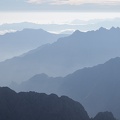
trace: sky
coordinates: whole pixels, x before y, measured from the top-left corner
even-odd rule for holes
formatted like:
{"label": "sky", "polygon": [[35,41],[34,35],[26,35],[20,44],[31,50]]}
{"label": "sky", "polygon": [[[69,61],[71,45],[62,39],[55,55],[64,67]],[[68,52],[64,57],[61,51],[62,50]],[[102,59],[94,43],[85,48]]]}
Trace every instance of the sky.
{"label": "sky", "polygon": [[63,11],[72,12],[70,11],[81,12],[120,12],[120,0],[0,0],[0,11],[31,11],[50,11],[54,12],[59,11],[59,12]]}
{"label": "sky", "polygon": [[0,0],[0,24],[11,23],[26,22],[30,22],[42,24],[50,23],[61,23],[70,22],[76,19],[84,20],[97,19],[118,18],[116,17],[119,17],[120,19],[120,0]]}
{"label": "sky", "polygon": [[120,13],[110,12],[109,13],[107,12],[102,13],[102,12],[97,13],[93,13],[87,12],[88,13],[80,12],[4,12],[0,13],[0,25],[2,24],[9,23],[7,24],[11,23],[15,23],[28,22],[40,24],[61,24],[68,23],[66,24],[70,23],[75,20],[79,20],[88,21],[92,19],[96,20],[97,22],[97,19],[109,19],[120,18]]}

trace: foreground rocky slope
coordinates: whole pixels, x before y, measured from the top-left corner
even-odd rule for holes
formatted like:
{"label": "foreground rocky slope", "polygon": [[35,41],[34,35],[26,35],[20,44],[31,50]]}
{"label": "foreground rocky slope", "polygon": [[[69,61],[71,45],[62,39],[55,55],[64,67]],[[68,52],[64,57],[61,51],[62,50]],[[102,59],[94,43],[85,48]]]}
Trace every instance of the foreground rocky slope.
{"label": "foreground rocky slope", "polygon": [[36,93],[34,92],[22,93],[17,93],[8,88],[0,88],[0,120],[89,120],[89,118],[86,111],[85,111],[83,107],[80,103],[76,102],[69,98],[64,96],[60,97],[54,94],[49,95]]}
{"label": "foreground rocky slope", "polygon": [[[17,93],[10,89],[6,87],[2,87],[1,89],[0,87],[0,120],[90,120],[90,119],[87,113],[84,109],[82,105],[80,103],[76,102],[69,98],[64,96],[60,97],[59,97],[56,95],[55,94],[47,95],[43,93],[27,92],[26,94],[25,92]],[[93,119],[96,120],[115,120],[115,119],[112,114],[112,117],[111,115],[112,113],[106,113],[98,115]],[[104,118],[106,119],[103,119]]]}

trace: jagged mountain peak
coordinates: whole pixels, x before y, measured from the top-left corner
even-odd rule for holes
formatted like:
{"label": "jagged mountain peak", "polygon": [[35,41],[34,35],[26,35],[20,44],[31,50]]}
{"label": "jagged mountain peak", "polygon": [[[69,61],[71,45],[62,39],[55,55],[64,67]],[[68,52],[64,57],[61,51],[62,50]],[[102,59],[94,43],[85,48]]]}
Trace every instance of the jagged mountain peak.
{"label": "jagged mountain peak", "polygon": [[106,31],[107,29],[103,27],[100,27],[98,31]]}

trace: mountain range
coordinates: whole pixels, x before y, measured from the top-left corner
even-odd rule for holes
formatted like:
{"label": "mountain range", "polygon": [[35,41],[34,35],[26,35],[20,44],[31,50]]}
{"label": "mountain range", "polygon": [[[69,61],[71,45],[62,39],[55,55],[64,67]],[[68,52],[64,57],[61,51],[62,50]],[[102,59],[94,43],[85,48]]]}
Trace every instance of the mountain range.
{"label": "mountain range", "polygon": [[66,36],[65,34],[55,34],[47,32],[41,29],[26,29],[12,33],[7,33],[3,35],[0,35],[0,61],[4,61],[3,60],[11,58],[15,56],[18,56],[24,53],[36,48],[40,46],[48,43],[52,43],[56,41],[57,41],[58,38]]}
{"label": "mountain range", "polygon": [[49,31],[54,32],[61,33],[61,32],[71,30],[71,32],[69,31],[69,33],[72,33],[74,30],[87,31],[96,30],[100,28],[100,27],[104,27],[108,29],[109,29],[114,26],[115,27],[120,27],[119,20],[120,22],[120,18],[116,18],[114,19],[96,19],[88,20],[88,21],[76,19],[70,22],[68,22],[60,24],[50,23],[52,24],[38,24],[27,22],[17,23],[9,24],[11,23],[7,24],[4,24],[0,25],[0,31],[8,31],[15,30],[19,31],[17,30],[22,30],[26,28],[30,28],[39,29],[41,28],[45,30],[45,31]]}
{"label": "mountain range", "polygon": [[15,84],[15,83],[11,85],[11,89],[12,88],[17,91],[30,91],[43,92],[48,94],[52,93],[56,93],[58,95],[66,95],[75,100],[78,101],[83,104],[85,108],[88,112],[90,116],[95,116],[98,112],[103,111],[110,111],[114,114],[116,118],[120,119],[120,113],[119,115],[120,107],[120,93],[119,95],[120,87],[120,59],[118,56],[117,58],[111,59],[103,64],[98,65],[93,67],[90,67],[78,70],[75,72],[66,76],[67,77],[48,77],[47,75],[43,74],[38,74],[34,76],[28,80],[24,82],[23,82],[19,85]]}
{"label": "mountain range", "polygon": [[[83,106],[79,103],[65,96],[58,97],[58,96],[54,94],[49,95],[43,94],[45,93],[27,92],[23,92],[17,93],[10,89],[6,87],[0,87],[0,119],[3,120],[44,120],[91,120],[88,115]],[[103,112],[105,113],[100,112],[102,113],[98,113],[93,120],[116,120],[113,115],[113,114],[109,112]]]}
{"label": "mountain range", "polygon": [[43,46],[38,47],[38,48],[27,53],[23,55],[0,63],[0,76],[1,82],[0,80],[1,85],[4,85],[8,84],[12,81],[19,82],[24,81],[28,79],[37,74],[44,73],[50,76],[65,76],[81,68],[92,66],[102,63],[108,60],[108,59],[120,56],[120,46],[119,48],[120,40],[119,42],[120,36],[119,37],[120,32],[120,28],[112,28],[109,30],[102,28],[98,29],[100,30],[85,32],[75,31],[72,35],[58,39],[57,41],[52,44],[48,44]]}
{"label": "mountain range", "polygon": [[[75,31],[72,35],[60,38],[55,42],[51,44],[45,44],[22,55],[2,62],[0,62],[0,82],[1,86],[5,85],[9,85],[13,81],[10,87],[17,91],[33,91],[47,93],[47,94],[54,93],[58,95],[66,95],[71,98],[82,103],[89,114],[89,116],[95,116],[98,112],[103,111],[112,111],[116,118],[120,119],[119,110],[120,112],[120,94],[119,96],[120,80],[119,82],[120,76],[119,72],[120,70],[120,57],[115,58],[116,56],[120,56],[120,46],[119,48],[120,40],[119,42],[120,36],[120,28],[112,28],[109,30],[102,28],[98,29],[100,30],[85,32]],[[99,64],[103,62],[105,64]],[[95,67],[89,67],[93,65]],[[110,59],[110,58],[114,58],[115,59]],[[60,76],[62,77],[55,77]]]}

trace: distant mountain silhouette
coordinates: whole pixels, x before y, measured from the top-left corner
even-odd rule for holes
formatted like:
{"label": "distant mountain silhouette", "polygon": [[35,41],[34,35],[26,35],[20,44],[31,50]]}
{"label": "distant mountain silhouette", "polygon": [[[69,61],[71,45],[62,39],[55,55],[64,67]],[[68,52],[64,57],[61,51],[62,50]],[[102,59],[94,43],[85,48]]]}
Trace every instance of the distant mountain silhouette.
{"label": "distant mountain silhouette", "polygon": [[18,91],[24,90],[22,91],[27,91],[34,90],[32,91],[51,93],[55,93],[59,95],[66,95],[73,99],[78,101],[83,104],[85,108],[88,112],[90,116],[96,116],[94,115],[101,111],[112,111],[115,116],[115,117],[120,119],[120,113],[119,115],[120,107],[120,93],[119,95],[120,87],[120,59],[118,56],[117,58],[111,59],[105,63],[92,67],[82,69],[78,70],[75,72],[66,76],[67,77],[55,78],[46,76],[48,75],[42,74],[36,75],[27,81],[22,83],[21,85],[16,85],[10,86],[13,88]]}
{"label": "distant mountain silhouette", "polygon": [[50,76],[64,76],[75,71],[76,70],[85,67],[96,65],[104,62],[111,58],[118,56],[120,56],[120,46],[119,48],[120,40],[120,35],[119,37],[120,32],[120,28],[112,28],[109,30],[102,28],[100,28],[100,29],[96,31],[92,31],[84,33],[85,32],[76,31],[71,35],[67,37],[61,38],[56,42],[55,43],[42,46],[37,49],[33,50],[27,54],[27,53],[22,56],[11,59],[0,63],[0,76],[1,82],[0,80],[1,85],[13,81],[17,81],[19,82],[24,81],[30,78],[36,74],[44,73],[49,75]]}
{"label": "distant mountain silhouette", "polygon": [[27,22],[18,23],[8,24],[4,24],[0,25],[0,31],[9,30],[7,31],[12,30],[23,30],[25,28],[30,28],[39,29],[41,28],[47,31],[51,31],[60,33],[60,31],[62,31],[70,29],[76,30],[77,29],[81,31],[87,31],[96,30],[100,28],[101,27],[107,28],[109,29],[114,26],[115,27],[120,27],[119,20],[120,22],[120,18],[117,18],[113,19],[106,19],[108,20],[100,19],[95,19],[87,21],[79,20],[80,19],[74,20],[70,23],[71,22],[67,23],[69,22],[62,24],[38,24]]}
{"label": "distant mountain silhouette", "polygon": [[5,88],[0,88],[0,120],[89,120],[89,118],[86,111],[85,111],[83,107],[80,103],[76,102],[69,98],[65,96],[59,97],[56,95],[55,94],[47,95],[43,93],[27,92],[29,93],[20,92],[22,93],[17,93],[8,88],[7,88],[3,87]]}
{"label": "distant mountain silhouette", "polygon": [[41,29],[23,29],[25,30],[15,32],[13,33],[8,33],[4,35],[0,35],[0,61],[3,60],[10,58],[14,57],[12,56],[17,56],[24,53],[29,51],[30,50],[34,49],[44,44],[48,43],[52,43],[56,41],[57,41],[58,38],[65,36],[66,35],[60,34],[55,34],[47,32]]}
{"label": "distant mountain silhouette", "polygon": [[20,85],[14,82],[11,83],[10,87],[17,91],[17,92],[24,91],[35,91],[37,92],[50,94],[53,93],[57,93],[59,92],[58,89],[62,84],[64,81],[62,77],[55,77],[57,78],[47,76],[46,74],[38,74],[34,76],[28,80],[21,83]]}

